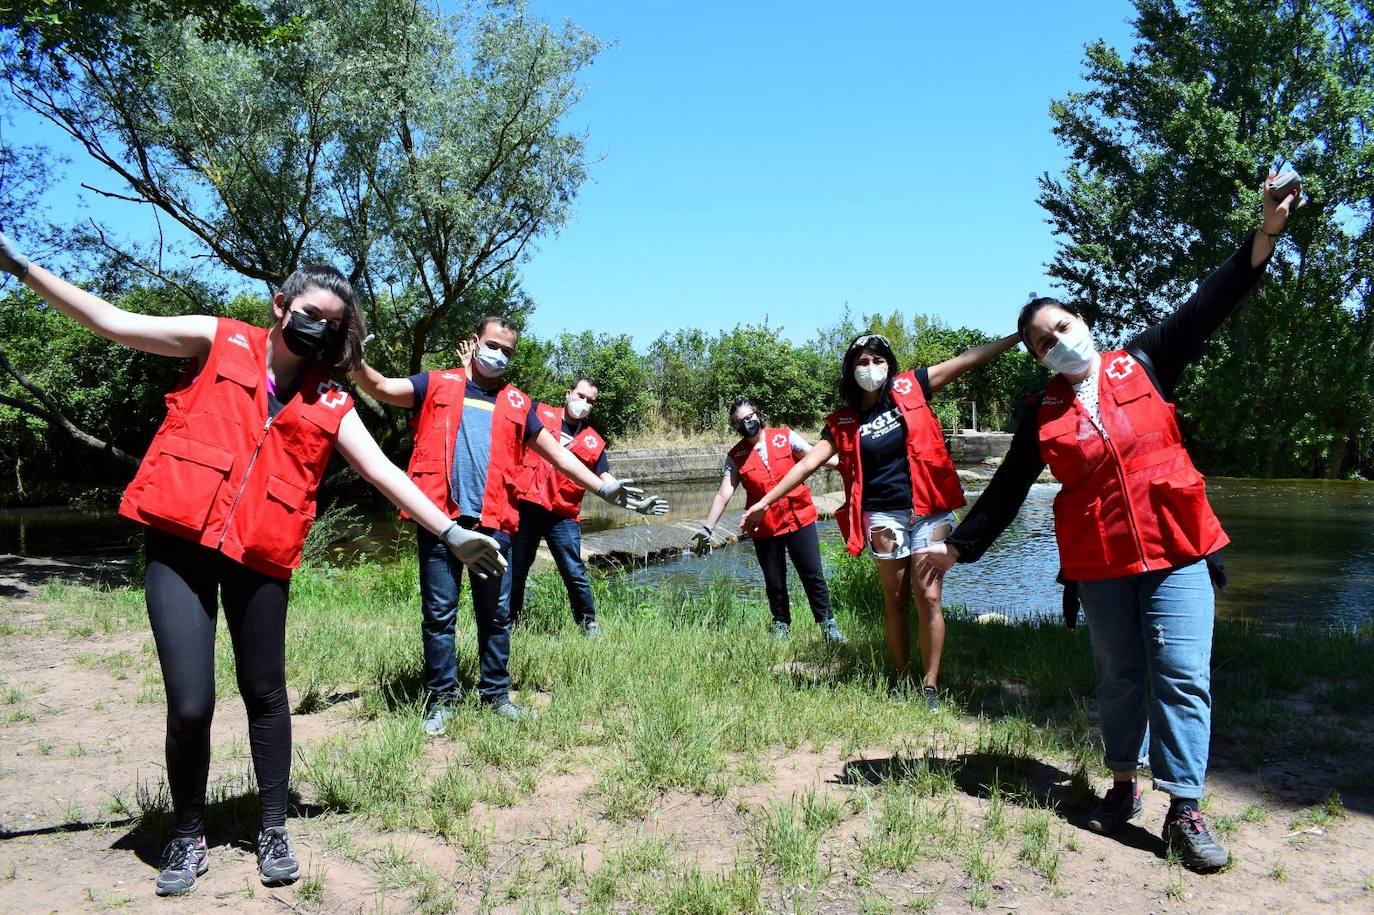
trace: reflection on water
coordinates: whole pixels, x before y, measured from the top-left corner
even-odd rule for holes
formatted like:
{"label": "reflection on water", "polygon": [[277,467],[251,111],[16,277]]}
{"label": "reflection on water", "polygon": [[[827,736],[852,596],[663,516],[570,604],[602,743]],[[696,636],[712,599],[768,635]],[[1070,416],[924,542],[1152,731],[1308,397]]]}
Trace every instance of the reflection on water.
{"label": "reflection on water", "polygon": [[[1233,542],[1226,552],[1230,585],[1218,595],[1218,615],[1268,621],[1356,624],[1368,622],[1374,609],[1374,484],[1316,481],[1277,481],[1217,478],[1207,483],[1213,504]],[[946,601],[981,611],[997,611],[1012,616],[1058,613],[1061,593],[1054,580],[1058,565],[1052,530],[1053,485],[1036,485],[1017,519],[980,563],[956,566],[947,579]],[[128,553],[141,539],[139,526],[106,512],[64,508],[0,511],[0,552],[55,556]],[[762,595],[762,584],[752,547],[747,543],[715,551],[706,561],[691,556],[631,573],[641,582],[694,584],[703,576],[724,576],[738,581],[742,590]],[[704,515],[719,484],[710,482],[648,488],[669,498],[674,520],[698,520]],[[369,518],[371,531],[358,545],[374,555],[410,553],[414,539],[399,526],[392,511]],[[584,514],[586,531],[599,530],[639,519],[589,497]],[[824,542],[839,543],[834,522],[820,523]],[[794,617],[806,620],[804,597],[794,596]],[[743,508],[743,492],[736,492],[730,510]],[[833,478],[817,483],[817,491],[834,488]]]}

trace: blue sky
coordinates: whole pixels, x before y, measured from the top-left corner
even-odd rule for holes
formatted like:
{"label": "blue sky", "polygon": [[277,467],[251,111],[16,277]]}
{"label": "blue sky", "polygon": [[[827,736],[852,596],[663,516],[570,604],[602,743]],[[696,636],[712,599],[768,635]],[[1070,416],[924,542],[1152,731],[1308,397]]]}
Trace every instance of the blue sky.
{"label": "blue sky", "polygon": [[[664,331],[692,325],[712,331],[763,319],[798,341],[835,322],[843,310],[922,312],[991,332],[1009,332],[1026,293],[1051,289],[1043,268],[1054,252],[1054,239],[1035,200],[1038,174],[1063,168],[1064,154],[1050,133],[1049,102],[1080,86],[1084,43],[1100,38],[1128,49],[1131,6],[1123,0],[963,4],[701,3],[690,5],[580,0],[530,0],[534,12],[555,22],[567,18],[614,44],[587,73],[587,95],[569,125],[587,129],[594,164],[571,221],[558,235],[544,237],[520,273],[538,307],[528,329],[541,336],[584,330],[630,334],[641,348]],[[92,212],[133,232],[147,216],[88,199],[79,181],[112,184],[32,121],[16,115],[18,135],[38,133],[73,160],[48,202],[57,221]]]}

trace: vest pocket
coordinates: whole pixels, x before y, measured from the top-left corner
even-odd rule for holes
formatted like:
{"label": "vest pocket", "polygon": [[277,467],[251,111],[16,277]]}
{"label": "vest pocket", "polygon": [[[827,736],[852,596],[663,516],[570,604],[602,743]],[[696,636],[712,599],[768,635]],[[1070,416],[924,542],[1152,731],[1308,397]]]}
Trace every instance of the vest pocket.
{"label": "vest pocket", "polygon": [[289,480],[276,474],[268,476],[264,498],[252,523],[252,531],[244,538],[245,552],[264,558],[277,565],[292,567],[298,561],[303,544],[315,517],[314,505],[308,490]]}
{"label": "vest pocket", "polygon": [[1101,502],[1097,498],[1087,502],[1067,502],[1056,496],[1054,516],[1055,520],[1055,534],[1062,566],[1067,570],[1090,569],[1099,569],[1109,566],[1107,551],[1108,539],[1101,518]]}
{"label": "vest pocket", "polygon": [[947,504],[946,494],[962,493],[962,486],[952,461],[945,448],[941,446],[916,453],[915,469],[920,478],[912,480],[919,490],[923,488],[929,507],[938,509],[954,507]]}
{"label": "vest pocket", "polygon": [[1206,497],[1204,480],[1194,469],[1185,468],[1149,483],[1149,495],[1166,556],[1172,558],[1195,557],[1201,555],[1210,544],[1204,542],[1204,528],[1212,513]]}
{"label": "vest pocket", "polygon": [[174,434],[165,434],[162,438],[158,455],[154,459],[155,471],[138,502],[138,507],[142,512],[192,530],[201,530],[232,470],[235,458],[232,452],[214,445],[196,441]]}

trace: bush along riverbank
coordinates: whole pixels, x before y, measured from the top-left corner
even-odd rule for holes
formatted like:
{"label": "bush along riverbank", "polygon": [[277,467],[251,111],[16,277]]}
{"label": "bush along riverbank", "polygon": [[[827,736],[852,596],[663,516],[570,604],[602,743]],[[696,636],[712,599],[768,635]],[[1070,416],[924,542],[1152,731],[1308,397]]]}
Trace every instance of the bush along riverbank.
{"label": "bush along riverbank", "polygon": [[[1365,716],[1374,703],[1374,643],[1367,631],[1261,630],[1219,622],[1213,659],[1216,721],[1207,816],[1235,857],[1227,872],[1197,877],[1164,856],[1157,832],[1168,799],[1147,789],[1145,816],[1114,839],[1084,829],[1089,803],[1106,788],[1091,698],[1094,681],[1086,629],[976,621],[973,608],[951,611],[942,685],[949,697],[938,714],[894,689],[881,627],[881,601],[870,560],[838,558],[831,589],[851,645],[830,649],[802,611],[786,641],[766,638],[767,608],[720,581],[689,590],[643,589],[617,574],[594,579],[605,639],[586,640],[573,627],[557,575],[539,575],[513,642],[512,673],[520,701],[540,709],[536,720],[514,724],[484,713],[470,697],[444,737],[427,741],[420,728],[421,663],[414,563],[306,568],[294,579],[287,648],[296,748],[293,828],[307,876],[292,888],[258,888],[245,840],[256,828],[257,802],[227,636],[220,638],[210,820],[212,864],[196,905],[209,909],[342,911],[382,905],[428,911],[894,912],[974,908],[1059,911],[1072,907],[1251,909],[1282,899],[1285,906],[1374,905],[1374,745]],[[152,907],[153,863],[171,824],[161,770],[164,700],[140,590],[49,584],[22,600],[0,600],[0,799],[0,909]],[[458,639],[461,679],[476,680],[474,627],[465,595]],[[51,861],[63,860],[64,880],[51,881]]]}

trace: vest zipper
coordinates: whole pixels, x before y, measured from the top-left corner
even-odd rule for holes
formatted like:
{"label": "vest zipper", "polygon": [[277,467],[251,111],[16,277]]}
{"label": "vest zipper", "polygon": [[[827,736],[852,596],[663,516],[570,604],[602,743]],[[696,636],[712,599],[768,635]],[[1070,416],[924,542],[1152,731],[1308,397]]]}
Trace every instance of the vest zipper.
{"label": "vest zipper", "polygon": [[269,416],[266,421],[246,467],[238,489],[230,506],[225,521],[225,526],[217,545],[217,549],[221,548],[233,521],[235,512],[246,485],[247,481],[274,417]]}
{"label": "vest zipper", "polygon": [[[1125,511],[1139,556],[1142,572],[1147,570],[1147,560],[1143,544],[1134,515],[1130,492],[1119,453],[1112,440],[1102,429],[1097,429],[1112,456],[1121,490]],[[1084,409],[1079,405],[1080,410]]]}

